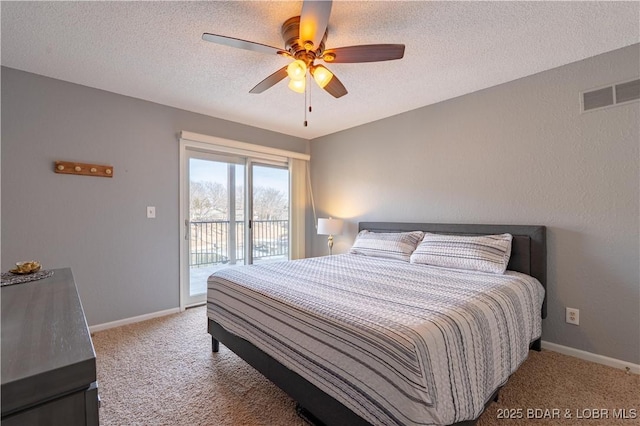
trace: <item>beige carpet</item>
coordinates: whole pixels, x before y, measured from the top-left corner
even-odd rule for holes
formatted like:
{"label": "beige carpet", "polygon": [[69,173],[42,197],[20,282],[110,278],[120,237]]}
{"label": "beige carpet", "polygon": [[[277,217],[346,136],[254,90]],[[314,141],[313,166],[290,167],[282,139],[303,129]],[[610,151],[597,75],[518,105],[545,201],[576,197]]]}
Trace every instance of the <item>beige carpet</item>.
{"label": "beige carpet", "polygon": [[[211,353],[211,340],[206,331],[206,310],[201,306],[182,313],[95,333],[93,339],[97,355],[99,391],[102,402],[99,421],[103,425],[305,425],[295,413],[295,404],[288,396],[221,344],[218,354]],[[529,358],[513,376],[501,393],[499,403],[492,404],[481,417],[478,425],[533,424],[537,425],[572,424],[612,424],[631,425],[640,424],[640,376],[626,374],[622,371],[548,351],[539,353],[531,351]],[[526,420],[506,420],[496,418],[504,408],[523,409],[522,417],[527,417],[527,409],[559,409],[563,418],[567,409],[574,419]],[[636,409],[638,418],[627,420],[577,420],[576,409],[585,418],[583,410],[608,409],[612,418],[612,409]]]}

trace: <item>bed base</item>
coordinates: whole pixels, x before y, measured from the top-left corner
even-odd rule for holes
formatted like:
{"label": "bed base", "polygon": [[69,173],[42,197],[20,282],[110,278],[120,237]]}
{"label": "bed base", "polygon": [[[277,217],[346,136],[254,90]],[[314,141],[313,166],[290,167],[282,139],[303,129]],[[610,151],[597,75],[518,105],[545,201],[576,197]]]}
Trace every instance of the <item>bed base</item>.
{"label": "bed base", "polygon": [[[530,349],[534,350],[538,352],[541,352],[541,338],[536,339],[538,340],[533,341],[530,345]],[[219,352],[219,343],[220,343],[216,338],[212,336],[212,352],[215,353]]]}
{"label": "bed base", "polygon": [[541,337],[531,343],[529,348],[538,352],[541,352],[542,349],[541,344]]}

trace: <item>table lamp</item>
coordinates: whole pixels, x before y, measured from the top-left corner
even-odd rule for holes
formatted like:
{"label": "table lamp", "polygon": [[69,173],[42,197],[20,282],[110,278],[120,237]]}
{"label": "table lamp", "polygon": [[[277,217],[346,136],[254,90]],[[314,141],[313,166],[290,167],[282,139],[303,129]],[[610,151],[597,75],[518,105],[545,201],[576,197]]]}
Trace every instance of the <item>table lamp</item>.
{"label": "table lamp", "polygon": [[339,219],[328,218],[319,218],[317,231],[318,235],[329,235],[328,240],[328,246],[330,251],[330,255],[332,254],[333,240],[333,235],[341,235],[343,228],[343,220]]}

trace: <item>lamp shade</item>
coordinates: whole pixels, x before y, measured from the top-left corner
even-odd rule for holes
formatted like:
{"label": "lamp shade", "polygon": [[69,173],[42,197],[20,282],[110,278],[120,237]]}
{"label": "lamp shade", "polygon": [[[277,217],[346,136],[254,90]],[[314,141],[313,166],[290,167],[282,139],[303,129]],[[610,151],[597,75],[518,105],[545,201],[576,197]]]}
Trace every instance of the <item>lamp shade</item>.
{"label": "lamp shade", "polygon": [[290,63],[287,68],[287,73],[289,77],[293,80],[304,80],[307,71],[307,67],[304,61],[298,59]]}
{"label": "lamp shade", "polygon": [[320,235],[341,235],[343,228],[343,220],[339,219],[328,218],[318,218],[318,224],[317,233]]}
{"label": "lamp shade", "polygon": [[295,92],[300,93],[304,93],[305,91],[305,81],[304,79],[300,80],[297,80],[291,79],[288,85],[289,88]]}
{"label": "lamp shade", "polygon": [[316,82],[323,89],[330,81],[334,76],[327,68],[321,65],[313,66],[310,71]]}

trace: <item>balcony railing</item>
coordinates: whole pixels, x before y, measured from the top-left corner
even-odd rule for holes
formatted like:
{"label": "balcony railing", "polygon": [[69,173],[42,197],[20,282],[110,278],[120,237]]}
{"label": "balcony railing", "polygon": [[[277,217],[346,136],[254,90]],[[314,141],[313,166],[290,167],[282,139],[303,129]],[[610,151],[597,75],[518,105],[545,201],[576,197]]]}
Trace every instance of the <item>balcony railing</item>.
{"label": "balcony railing", "polygon": [[[230,233],[230,221],[212,220],[210,221],[190,221],[190,267],[200,267],[223,264],[244,264],[245,229],[244,222],[235,222],[234,232]],[[253,234],[253,260],[282,259],[288,259],[288,236],[289,220],[253,220],[252,224]],[[231,246],[236,246],[234,250]]]}

